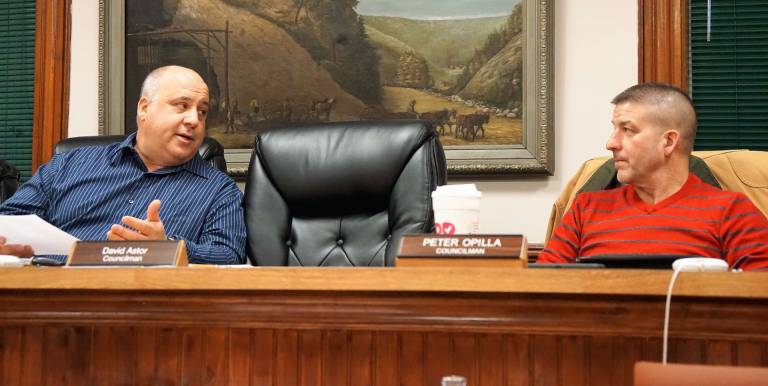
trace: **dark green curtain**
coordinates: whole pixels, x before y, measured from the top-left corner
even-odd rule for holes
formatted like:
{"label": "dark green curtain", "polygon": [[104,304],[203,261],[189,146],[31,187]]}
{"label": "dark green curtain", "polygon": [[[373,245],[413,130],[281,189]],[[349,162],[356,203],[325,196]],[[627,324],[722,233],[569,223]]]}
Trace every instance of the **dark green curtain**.
{"label": "dark green curtain", "polygon": [[711,10],[709,42],[707,38],[707,0],[690,0],[690,18],[691,92],[699,119],[698,133],[695,146],[696,150],[742,148],[757,150],[768,150],[768,0],[711,0]]}
{"label": "dark green curtain", "polygon": [[23,180],[30,176],[32,163],[32,136],[35,48],[35,0],[0,0],[0,158],[9,162],[21,170]]}

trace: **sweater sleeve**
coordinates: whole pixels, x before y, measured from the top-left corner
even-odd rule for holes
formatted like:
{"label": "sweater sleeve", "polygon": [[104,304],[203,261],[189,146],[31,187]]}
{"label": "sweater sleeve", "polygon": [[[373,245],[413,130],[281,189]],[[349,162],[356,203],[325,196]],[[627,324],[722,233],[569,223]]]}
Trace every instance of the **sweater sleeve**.
{"label": "sweater sleeve", "polygon": [[577,197],[570,209],[568,210],[559,224],[555,229],[552,236],[539,256],[537,262],[548,263],[575,263],[581,248],[581,213],[583,206],[583,201],[581,195]]}
{"label": "sweater sleeve", "polygon": [[721,222],[720,238],[724,257],[731,268],[739,268],[745,270],[768,270],[768,220],[745,195],[739,193],[736,199],[730,201],[723,215]]}

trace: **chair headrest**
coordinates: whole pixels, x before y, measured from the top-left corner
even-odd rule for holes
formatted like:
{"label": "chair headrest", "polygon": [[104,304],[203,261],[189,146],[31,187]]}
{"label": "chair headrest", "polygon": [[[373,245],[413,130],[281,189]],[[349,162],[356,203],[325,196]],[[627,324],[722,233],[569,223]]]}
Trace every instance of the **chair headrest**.
{"label": "chair headrest", "polygon": [[91,146],[104,146],[119,142],[125,139],[125,135],[109,135],[105,136],[90,136],[72,137],[63,139],[54,146],[54,154],[59,154],[82,147]]}
{"label": "chair headrest", "polygon": [[[86,136],[66,138],[57,143],[54,148],[54,154],[60,154],[70,150],[86,146],[105,146],[125,140],[125,135],[109,135],[107,136]],[[208,162],[221,171],[227,173],[227,168],[226,161],[224,157],[224,148],[218,141],[210,137],[205,137],[198,151],[201,157]]]}
{"label": "chair headrest", "polygon": [[[104,146],[123,141],[126,135],[107,135],[103,136],[88,136],[72,137],[63,139],[54,146],[54,154],[60,154],[78,148],[88,146]],[[224,147],[217,141],[210,137],[205,137],[198,153],[205,159],[209,159],[212,155],[224,154]]]}
{"label": "chair headrest", "polygon": [[276,129],[262,133],[257,137],[254,157],[259,157],[274,184],[288,203],[302,206],[325,201],[347,198],[365,197],[369,201],[377,201],[385,203],[393,187],[409,159],[427,140],[434,137],[434,132],[426,122],[414,120],[400,121],[369,121],[341,122]]}

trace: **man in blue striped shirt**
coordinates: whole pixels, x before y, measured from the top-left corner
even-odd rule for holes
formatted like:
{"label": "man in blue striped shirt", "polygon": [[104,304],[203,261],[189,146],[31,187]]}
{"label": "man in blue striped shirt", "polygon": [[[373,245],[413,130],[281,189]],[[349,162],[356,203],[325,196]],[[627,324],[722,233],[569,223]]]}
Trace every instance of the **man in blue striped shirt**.
{"label": "man in blue striped shirt", "polygon": [[[245,263],[245,229],[242,206],[242,193],[230,178],[203,160],[197,153],[205,134],[205,123],[209,101],[208,86],[194,70],[176,66],[166,66],[154,70],[143,83],[137,110],[137,131],[118,144],[80,148],[54,157],[0,207],[0,215],[36,214],[61,229],[83,240],[146,240],[185,239],[191,263],[229,264]],[[0,235],[0,254],[27,256],[34,254],[31,246],[10,244]]]}

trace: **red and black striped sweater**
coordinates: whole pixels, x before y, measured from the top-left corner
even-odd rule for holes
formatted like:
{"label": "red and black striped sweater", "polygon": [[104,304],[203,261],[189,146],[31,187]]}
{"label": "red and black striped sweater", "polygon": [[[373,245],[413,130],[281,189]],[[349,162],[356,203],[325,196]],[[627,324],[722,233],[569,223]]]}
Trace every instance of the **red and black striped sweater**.
{"label": "red and black striped sweater", "polygon": [[722,191],[703,182],[691,173],[687,180],[678,192],[654,205],[648,204],[640,199],[632,186],[625,186],[611,190],[581,193],[576,198],[539,257],[537,262],[566,263],[575,261],[576,257],[601,255],[632,254],[655,254],[710,257],[725,259],[731,267],[751,270],[768,268],[768,220],[744,194],[736,192]]}

